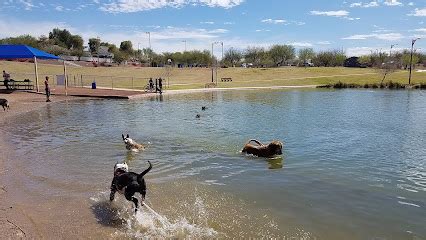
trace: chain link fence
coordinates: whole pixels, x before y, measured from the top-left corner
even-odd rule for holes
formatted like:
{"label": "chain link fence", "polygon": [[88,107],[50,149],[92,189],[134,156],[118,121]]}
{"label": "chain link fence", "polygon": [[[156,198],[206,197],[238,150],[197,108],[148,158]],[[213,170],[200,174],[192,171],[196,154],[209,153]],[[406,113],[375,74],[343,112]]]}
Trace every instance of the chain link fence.
{"label": "chain link fence", "polygon": [[[96,75],[72,74],[68,74],[68,87],[74,87],[91,88],[94,81],[97,88],[114,89],[122,89],[143,90],[147,87],[150,78],[130,77],[104,76]],[[54,88],[63,84],[60,79],[63,79],[63,75],[39,73],[39,80],[38,84],[40,89],[44,89],[44,81],[46,76],[48,76],[50,80],[50,85]],[[34,89],[36,89],[35,74],[33,73],[18,73],[10,72],[11,79],[16,80],[20,80],[29,79],[34,85]],[[168,88],[170,82],[162,76],[163,82],[163,89]],[[155,86],[156,79],[161,77],[152,78]]]}

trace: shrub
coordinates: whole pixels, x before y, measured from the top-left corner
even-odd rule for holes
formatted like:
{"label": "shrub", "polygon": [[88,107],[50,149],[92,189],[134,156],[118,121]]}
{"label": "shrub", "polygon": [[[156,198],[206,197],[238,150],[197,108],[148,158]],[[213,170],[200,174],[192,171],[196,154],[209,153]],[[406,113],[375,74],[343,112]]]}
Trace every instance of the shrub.
{"label": "shrub", "polygon": [[333,85],[333,87],[339,89],[345,88],[348,86],[346,84],[341,82],[341,81],[338,82]]}

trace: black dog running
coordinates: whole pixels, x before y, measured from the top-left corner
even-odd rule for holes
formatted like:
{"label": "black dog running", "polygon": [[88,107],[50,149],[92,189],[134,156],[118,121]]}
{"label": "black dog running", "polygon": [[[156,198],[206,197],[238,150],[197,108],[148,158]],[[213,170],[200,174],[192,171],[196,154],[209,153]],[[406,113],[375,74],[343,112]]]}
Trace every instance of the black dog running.
{"label": "black dog running", "polygon": [[135,205],[135,213],[138,209],[138,199],[134,197],[135,192],[139,192],[142,196],[142,201],[144,201],[146,194],[146,184],[144,179],[144,175],[150,171],[153,165],[148,160],[149,166],[146,170],[139,174],[132,172],[127,172],[127,164],[125,169],[121,168],[116,168],[114,171],[114,177],[112,181],[111,186],[110,201],[114,201],[115,194],[117,191],[123,194],[128,201],[132,201]]}

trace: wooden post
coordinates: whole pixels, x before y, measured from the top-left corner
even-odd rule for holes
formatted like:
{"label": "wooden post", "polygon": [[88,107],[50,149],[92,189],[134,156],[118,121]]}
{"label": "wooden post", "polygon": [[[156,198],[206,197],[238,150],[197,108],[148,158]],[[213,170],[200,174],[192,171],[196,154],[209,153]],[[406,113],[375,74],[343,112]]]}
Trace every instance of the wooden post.
{"label": "wooden post", "polygon": [[63,60],[64,74],[64,78],[65,90],[65,94],[67,97],[67,90],[68,80],[67,82],[68,78],[66,69],[65,60]]}
{"label": "wooden post", "polygon": [[33,60],[34,59],[35,72],[36,88],[36,92],[39,92],[38,77],[38,71],[37,62],[37,58],[34,56]]}

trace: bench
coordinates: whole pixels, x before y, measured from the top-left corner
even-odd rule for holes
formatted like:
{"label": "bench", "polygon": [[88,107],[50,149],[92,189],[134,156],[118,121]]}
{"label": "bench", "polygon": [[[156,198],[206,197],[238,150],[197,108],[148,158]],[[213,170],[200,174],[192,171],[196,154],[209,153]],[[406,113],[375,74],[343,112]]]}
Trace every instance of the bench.
{"label": "bench", "polygon": [[[12,80],[11,79],[8,83],[8,86],[10,90],[33,90],[34,88],[33,82],[27,79],[26,79],[22,81]],[[4,83],[4,81],[1,81],[0,84],[0,86],[5,86]]]}
{"label": "bench", "polygon": [[232,78],[221,78],[221,82],[231,82],[232,80]]}
{"label": "bench", "polygon": [[215,88],[216,86],[216,84],[214,83],[207,83],[206,85],[205,83],[205,88]]}

